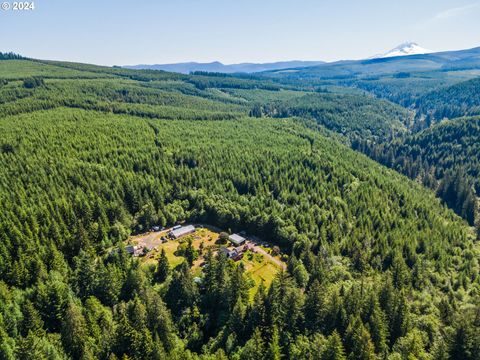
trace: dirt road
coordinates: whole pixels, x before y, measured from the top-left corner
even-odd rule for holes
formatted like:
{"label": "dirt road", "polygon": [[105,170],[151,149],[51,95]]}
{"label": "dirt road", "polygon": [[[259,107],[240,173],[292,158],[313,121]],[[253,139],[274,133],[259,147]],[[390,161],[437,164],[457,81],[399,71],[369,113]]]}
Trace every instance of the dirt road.
{"label": "dirt road", "polygon": [[250,242],[253,246],[253,251],[261,254],[271,262],[277,265],[283,269],[285,270],[286,268],[286,264],[283,262],[275,258],[266,251],[259,246],[254,242]]}
{"label": "dirt road", "polygon": [[150,251],[162,243],[161,237],[163,236],[167,236],[169,232],[172,229],[168,228],[170,229],[165,229],[161,231],[155,232],[150,232],[143,234],[135,236],[131,239],[133,242],[146,248]]}

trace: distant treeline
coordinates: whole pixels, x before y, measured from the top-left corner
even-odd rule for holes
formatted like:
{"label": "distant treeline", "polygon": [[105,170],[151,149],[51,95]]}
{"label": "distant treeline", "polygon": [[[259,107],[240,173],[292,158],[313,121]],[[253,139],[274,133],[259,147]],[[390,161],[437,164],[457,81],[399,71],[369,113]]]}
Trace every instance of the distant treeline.
{"label": "distant treeline", "polygon": [[26,59],[26,58],[18,54],[12,52],[4,53],[0,52],[0,60],[19,60]]}

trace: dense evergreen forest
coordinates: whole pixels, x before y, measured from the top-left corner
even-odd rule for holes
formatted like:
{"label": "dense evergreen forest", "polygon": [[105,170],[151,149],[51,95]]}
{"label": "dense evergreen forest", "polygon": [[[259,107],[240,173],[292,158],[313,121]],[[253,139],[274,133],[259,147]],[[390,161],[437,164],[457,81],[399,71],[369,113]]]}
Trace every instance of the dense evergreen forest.
{"label": "dense evergreen forest", "polygon": [[480,118],[462,118],[444,122],[418,133],[399,140],[384,143],[379,145],[362,141],[356,142],[353,147],[365,153],[385,165],[391,167],[413,179],[418,179],[426,186],[436,190],[438,194],[447,204],[472,225],[476,224],[479,220],[478,208],[476,196],[480,196]]}
{"label": "dense evergreen forest", "polygon": [[384,141],[406,131],[414,117],[406,109],[386,101],[378,100],[370,96],[363,95],[310,93],[299,97],[292,98],[284,101],[275,101],[262,106],[256,104],[251,111],[251,115],[257,117],[265,116],[274,117],[293,117],[312,118],[321,126],[347,137],[351,140],[358,139],[380,141]]}
{"label": "dense evergreen forest", "polygon": [[[364,90],[374,95],[379,98],[386,99],[407,108],[418,110],[424,97],[428,98],[430,93],[434,94],[456,86],[462,87],[462,84],[478,77],[480,73],[478,70],[470,69],[472,70],[444,71],[446,70],[423,72],[424,71],[401,72],[385,76],[375,75],[365,77],[341,80],[335,81],[340,85]],[[430,110],[434,110],[432,105]],[[434,95],[429,98],[433,99]],[[423,114],[423,110],[419,113]],[[437,102],[436,105],[441,104]],[[447,102],[449,101],[444,97]]]}
{"label": "dense evergreen forest", "polygon": [[[434,126],[443,120],[478,114],[478,87],[479,81],[477,68],[443,69],[439,71],[416,71],[364,76],[349,75],[345,78],[323,80],[314,70],[304,69],[308,77],[301,76],[294,72],[284,77],[278,76],[277,81],[301,88],[334,93],[320,95],[310,94],[281,101],[271,102],[262,108],[257,105],[250,114],[257,116],[261,114],[274,117],[295,116],[313,118],[321,125],[346,137],[354,149],[363,152],[383,164],[422,182],[426,186],[436,191],[438,196],[451,208],[471,224],[479,227],[478,192],[479,173],[477,169],[479,156],[477,145],[480,140],[479,134],[473,122],[467,127],[460,121],[457,129],[453,123],[448,128]],[[405,108],[395,108],[393,104],[387,102],[383,104],[365,94],[356,93],[353,89],[361,89],[376,97],[398,103]],[[339,84],[353,91],[344,90],[339,93]],[[330,102],[326,101],[327,95],[336,100]],[[353,102],[339,99],[351,97]]]}
{"label": "dense evergreen forest", "polygon": [[480,115],[480,78],[476,78],[471,80],[467,81],[434,91],[427,94],[418,99],[415,104],[419,114],[425,116],[428,126],[432,123],[437,122],[445,118],[454,118],[463,116]]}
{"label": "dense evergreen forest", "polygon": [[[351,107],[352,102],[345,101],[339,106],[325,102],[311,94],[270,103],[261,113],[278,118],[282,114],[312,118],[325,127],[344,136],[355,150],[363,152],[383,164],[419,181],[436,192],[443,202],[473,225],[479,226],[478,193],[478,181],[477,160],[480,156],[476,145],[480,140],[477,129],[467,129],[461,125],[455,132],[451,126],[447,137],[436,131],[436,125],[444,120],[475,115],[479,114],[478,88],[480,84],[478,58],[479,47],[466,52],[468,61],[464,62],[454,58],[454,64],[426,71],[422,66],[423,56],[398,59],[399,64],[395,68],[395,61],[358,61],[334,63],[283,73],[275,72],[256,75],[257,79],[269,79],[288,86],[311,91],[332,92],[332,98],[352,97],[356,103],[373,95],[376,99],[365,101],[366,107]],[[380,104],[379,99],[384,99],[403,106],[399,110],[390,103]],[[251,115],[260,114],[257,106]],[[377,66],[375,71],[362,72]],[[417,146],[413,145],[424,136]],[[407,64],[407,69],[400,71]],[[398,127],[398,120],[403,125]],[[372,104],[368,110],[368,102]],[[337,109],[329,111],[333,106]],[[342,86],[345,90],[339,91]]]}
{"label": "dense evergreen forest", "polygon": [[[206,74],[184,75],[153,71],[140,71],[70,63],[16,59],[0,61],[0,343],[0,359],[392,359],[479,359],[480,350],[480,302],[479,249],[471,227],[438,199],[434,192],[341,143],[330,131],[338,132],[354,143],[389,139],[391,135],[408,131],[413,117],[407,109],[364,95],[321,94],[268,80]],[[253,299],[248,296],[251,286],[243,268],[221,254],[207,253],[200,281],[195,281],[187,259],[175,268],[161,255],[154,265],[145,265],[127,253],[123,242],[132,234],[145,232],[153,225],[167,226],[186,221],[203,223],[234,231],[243,230],[281,248],[286,258],[286,269],[278,274],[270,287],[258,286]],[[473,186],[478,165],[460,149],[454,159],[468,174]],[[422,164],[438,153],[437,164],[456,148],[432,147],[431,156],[425,142]],[[462,123],[466,134],[478,127],[478,119]],[[473,134],[467,150],[479,154]],[[454,169],[447,160],[439,171]],[[448,129],[439,131],[448,143]]]}

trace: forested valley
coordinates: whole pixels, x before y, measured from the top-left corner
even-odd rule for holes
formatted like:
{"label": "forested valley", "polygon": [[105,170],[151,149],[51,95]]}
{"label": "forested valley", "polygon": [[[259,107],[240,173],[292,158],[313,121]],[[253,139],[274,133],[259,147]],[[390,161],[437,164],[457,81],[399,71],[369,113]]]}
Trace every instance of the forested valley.
{"label": "forested valley", "polygon": [[[454,119],[416,132],[417,111],[347,87],[337,92],[337,84],[326,91],[265,78],[202,73],[188,75],[61,62],[24,59],[14,54],[0,55],[0,359],[274,359],[428,359],[480,359],[480,249],[474,227],[478,217],[476,198],[479,192],[479,118]],[[175,267],[162,255],[147,265],[126,251],[129,236],[146,232],[156,225],[164,227],[185,223],[209,224],[233,232],[244,231],[280,248],[285,264],[269,286],[252,284],[245,268],[219,252],[205,251],[206,265],[195,275],[188,257]]]}
{"label": "forested valley", "polygon": [[[335,80],[310,80],[314,92],[290,99],[270,101],[266,105],[253,107],[251,116],[264,116],[278,118],[291,116],[312,119],[323,127],[341,135],[354,150],[362,152],[377,161],[400,172],[434,190],[444,203],[465,219],[480,232],[479,190],[480,168],[478,118],[468,117],[479,113],[478,92],[479,78],[462,81],[472,75],[471,71],[464,70],[447,76],[444,72],[411,74],[403,72],[392,75],[373,77],[367,79]],[[295,81],[289,78],[288,85],[304,86],[303,78]],[[403,106],[398,106],[378,98],[384,98]],[[358,93],[358,89],[367,90],[369,93]],[[347,86],[339,92],[339,84]]]}
{"label": "forested valley", "polygon": [[463,118],[447,121],[400,140],[379,144],[374,144],[360,141],[353,144],[354,148],[366,153],[376,160],[405,174],[411,178],[417,179],[427,187],[437,191],[438,196],[444,200],[448,206],[469,222],[473,226],[479,222],[478,213],[477,196],[480,196],[480,141],[480,118]]}

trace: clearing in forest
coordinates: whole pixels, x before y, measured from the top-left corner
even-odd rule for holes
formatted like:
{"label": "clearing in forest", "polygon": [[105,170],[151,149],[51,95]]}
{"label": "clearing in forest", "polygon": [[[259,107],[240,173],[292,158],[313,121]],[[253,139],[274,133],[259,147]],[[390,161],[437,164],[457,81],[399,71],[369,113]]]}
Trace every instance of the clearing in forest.
{"label": "clearing in forest", "polygon": [[[186,260],[182,253],[189,241],[192,241],[193,248],[198,251],[198,258],[193,262],[192,271],[195,276],[201,277],[204,263],[204,257],[210,247],[216,254],[223,246],[233,251],[234,247],[229,243],[223,245],[219,239],[219,229],[211,227],[202,227],[196,229],[194,233],[185,236],[175,240],[169,239],[168,234],[171,229],[167,229],[157,232],[151,232],[135,236],[129,239],[129,244],[134,245],[141,246],[146,249],[146,254],[140,258],[144,264],[152,265],[156,263],[163,248],[169,261],[171,267],[173,268]],[[261,245],[256,241],[251,239],[246,241],[250,249],[245,251],[242,258],[234,263],[245,265],[246,275],[256,284],[251,290],[251,295],[255,294],[255,289],[262,283],[268,287],[271,283],[276,275],[280,270],[285,268],[285,263],[281,260],[281,256],[271,254],[272,250]]]}

